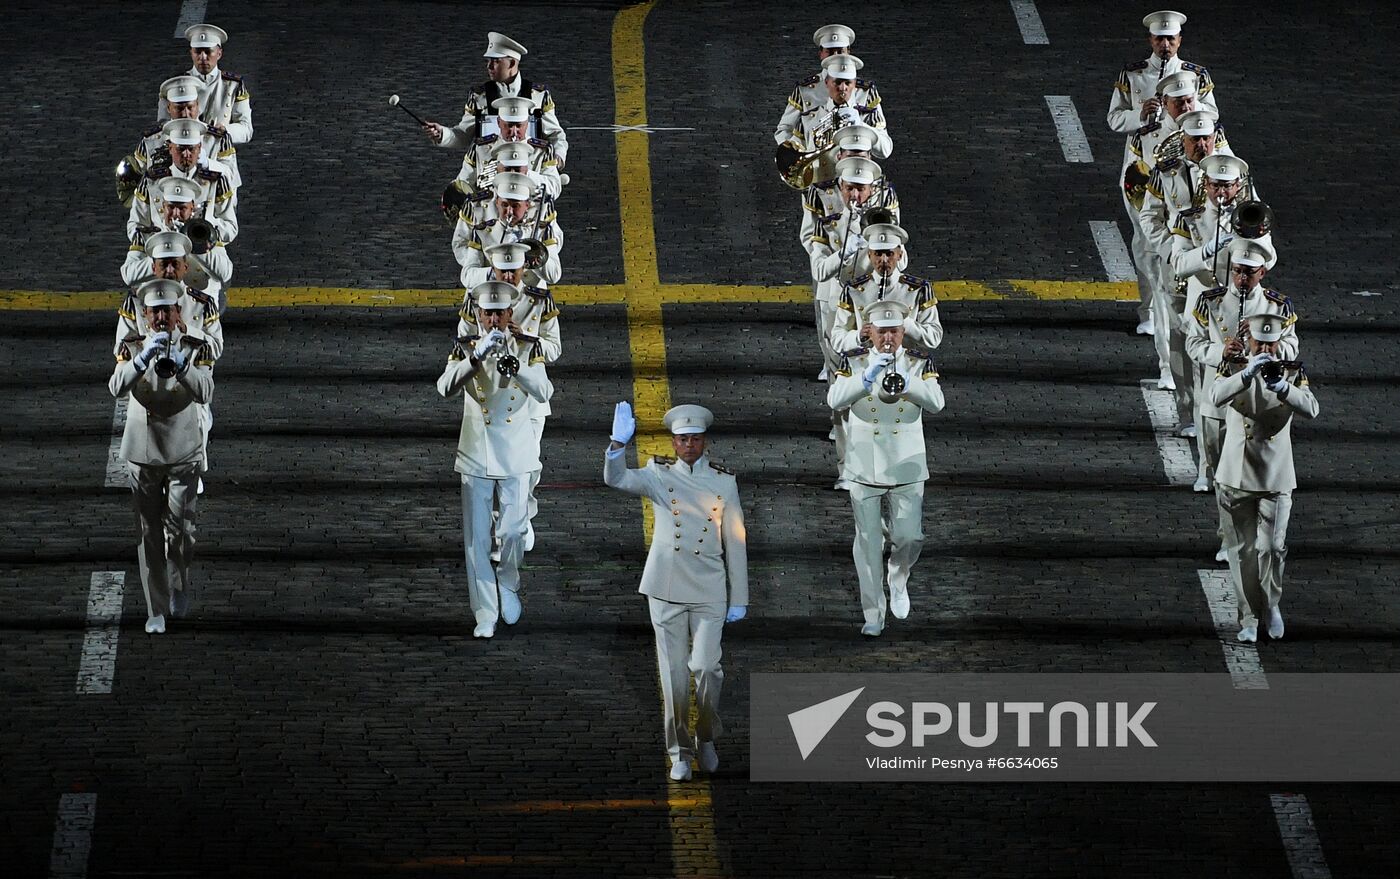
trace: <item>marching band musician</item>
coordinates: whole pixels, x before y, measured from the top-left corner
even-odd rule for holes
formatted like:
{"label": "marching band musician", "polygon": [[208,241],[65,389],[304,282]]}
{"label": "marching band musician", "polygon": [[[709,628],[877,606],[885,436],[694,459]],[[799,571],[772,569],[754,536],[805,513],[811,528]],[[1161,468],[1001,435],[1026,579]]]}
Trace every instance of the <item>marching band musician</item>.
{"label": "marching band musician", "polygon": [[[222,313],[226,290],[233,273],[233,265],[223,244],[211,238],[195,245],[184,232],[193,216],[201,189],[194,181],[166,176],[158,181],[154,190],[160,208],[152,214],[153,226],[148,227],[137,237],[142,243],[131,244],[121,270],[122,281],[131,287],[157,277],[173,279],[202,292],[218,303],[218,310]],[[157,237],[177,235],[183,252],[178,256],[157,257],[151,245]],[[216,359],[222,354],[215,352]]]}
{"label": "marching band musician", "polygon": [[[524,267],[528,246],[518,243],[504,243],[486,247],[484,252],[491,265],[490,277],[481,281],[492,280],[508,283],[518,291],[510,321],[510,327],[535,338],[545,367],[557,360],[562,352],[557,305],[547,288],[531,285],[528,279],[532,273]],[[528,512],[524,548],[525,552],[533,551],[535,540],[533,521],[539,511],[536,493],[542,470],[531,471],[528,489]],[[534,428],[537,443],[541,443],[546,419],[552,412],[550,401],[532,402],[531,423]],[[474,312],[469,301],[459,312],[458,337],[479,333]]]}
{"label": "marching band musician", "polygon": [[[1149,59],[1126,64],[1115,82],[1107,115],[1107,123],[1111,130],[1126,135],[1119,179],[1123,180],[1130,167],[1137,167],[1138,186],[1145,184],[1151,166],[1135,166],[1141,156],[1133,153],[1134,137],[1163,117],[1165,106],[1157,86],[1168,76],[1184,70],[1197,76],[1196,100],[1200,107],[1218,112],[1210,74],[1204,67],[1181,60],[1178,55],[1182,40],[1181,27],[1188,19],[1182,13],[1167,10],[1151,13],[1142,20],[1148,31]],[[1138,280],[1139,297],[1137,333],[1152,336],[1152,295],[1154,281],[1147,258],[1146,242],[1142,239],[1137,222],[1137,208],[1124,188],[1124,206],[1134,230],[1132,252]]]}
{"label": "marching band musician", "polygon": [[[719,708],[723,678],[721,640],[724,625],[744,619],[749,601],[746,529],[735,473],[707,458],[707,432],[715,418],[708,408],[686,404],[668,409],[663,418],[677,457],[653,457],[645,467],[629,469],[623,457],[637,427],[630,403],[619,402],[615,408],[611,441],[605,453],[604,480],[609,487],[651,499],[656,521],[639,591],[646,596],[655,637],[664,708],[664,731],[672,781],[689,781],[693,757],[702,771],[714,773],[720,764],[714,743],[723,732]],[[690,677],[695,679],[697,722],[693,732],[689,725]]]}
{"label": "marching band musician", "polygon": [[193,201],[196,206],[193,213],[213,226],[213,239],[224,244],[230,243],[237,237],[238,229],[234,190],[227,172],[221,164],[201,154],[206,126],[198,120],[179,119],[166,122],[163,129],[171,160],[168,164],[152,164],[145,173],[134,194],[127,221],[127,235],[133,244],[141,243],[140,235],[157,226],[156,216],[163,212],[159,181],[166,179],[188,180],[199,188]]}
{"label": "marching band musician", "polygon": [[[1187,327],[1186,348],[1194,362],[1206,370],[1210,377],[1197,396],[1197,442],[1202,469],[1193,487],[1196,491],[1209,492],[1217,476],[1226,427],[1226,411],[1210,397],[1210,388],[1222,363],[1246,352],[1249,343],[1244,315],[1271,311],[1281,316],[1283,328],[1274,352],[1281,358],[1291,360],[1298,356],[1299,343],[1295,327],[1297,316],[1289,297],[1262,286],[1269,267],[1276,263],[1276,254],[1268,242],[1235,238],[1224,252],[1225,261],[1229,267],[1229,285],[1202,291]],[[1222,543],[1216,555],[1216,561],[1227,561],[1226,526],[1222,515],[1218,528]]]}
{"label": "marching band musician", "polygon": [[532,105],[530,114],[534,129],[529,136],[548,141],[560,171],[565,167],[568,146],[566,134],[557,118],[555,104],[547,86],[527,80],[520,74],[519,65],[527,50],[519,43],[500,33],[490,32],[485,53],[488,80],[472,89],[460,122],[452,128],[428,121],[424,126],[430,140],[440,146],[464,149],[473,144],[476,138],[494,133],[499,121],[491,112],[498,99],[519,97],[528,99]]}
{"label": "marching band musician", "polygon": [[[872,327],[873,347],[847,350],[829,389],[827,403],[835,411],[847,413],[848,440],[841,472],[850,494],[855,519],[854,560],[858,578],[863,617],[862,636],[877,637],[883,630],[886,614],[885,582],[889,589],[889,610],[900,620],[909,614],[908,579],[922,549],[922,508],[925,482],[929,477],[921,413],[939,413],[944,407],[944,397],[929,353],[903,347],[907,309],[900,302],[880,301],[868,306],[863,320]],[[885,533],[892,545],[887,568],[884,563]],[[889,514],[882,513],[882,499],[888,499]]]}
{"label": "marching band musician", "polygon": [[[160,95],[166,109],[166,115],[172,119],[197,119],[199,114],[199,96],[200,80],[193,76],[181,75],[167,80],[160,86]],[[165,164],[171,161],[163,128],[165,123],[157,122],[143,132],[139,143],[127,159],[136,173],[143,174],[153,164]],[[227,130],[219,137],[210,129],[206,128],[200,155],[217,159],[227,172],[235,194],[235,205],[241,178],[238,168],[236,151]],[[124,194],[119,185],[119,194],[125,206],[129,207],[132,189]]]}
{"label": "marching band musician", "polygon": [[904,248],[909,236],[901,227],[891,224],[872,224],[861,232],[867,243],[866,254],[873,271],[860,276],[844,288],[840,297],[830,343],[834,351],[846,351],[869,344],[873,330],[872,325],[859,321],[876,302],[898,301],[907,311],[904,327],[904,340],[916,348],[932,351],[942,342],[943,331],[930,281],[897,271],[899,263],[905,259]]}
{"label": "marching band musician", "polygon": [[193,554],[198,483],[205,447],[205,425],[198,410],[211,402],[214,388],[212,368],[215,359],[199,327],[190,327],[181,316],[179,301],[185,290],[178,282],[162,279],[149,282],[141,288],[142,319],[150,333],[129,335],[116,350],[116,364],[108,385],[113,397],[130,397],[121,446],[121,457],[126,461],[140,533],[138,560],[148,615],[146,633],[164,633],[167,615],[184,616],[193,600],[190,568]]}
{"label": "marching band musician", "polygon": [[[180,289],[177,303],[179,315],[185,326],[183,331],[195,338],[201,338],[211,358],[216,360],[222,356],[224,341],[219,309],[213,296],[189,286],[186,282],[191,258],[195,258],[189,238],[180,232],[164,231],[150,235],[141,251],[130,253],[127,264],[144,263],[145,269],[139,273],[124,266],[123,278],[133,289],[119,306],[114,352],[119,354],[127,339],[134,335],[144,337],[149,331],[139,290],[152,280],[165,280],[178,284]],[[189,186],[187,181],[178,181],[178,185]],[[131,258],[138,255],[142,258],[138,261]]]}
{"label": "marching band musician", "polygon": [[[1129,141],[1135,170],[1146,171],[1145,178],[1150,182],[1150,163],[1155,163],[1159,147],[1178,131],[1177,119],[1196,109],[1197,79],[1193,73],[1182,71],[1163,78],[1157,85],[1165,110],[1160,119],[1142,127]],[[1143,188],[1128,196],[1130,205],[1138,208],[1133,216],[1134,242],[1134,260],[1141,251],[1144,264],[1138,269],[1140,277],[1144,271],[1152,284],[1153,339],[1159,366],[1158,389],[1176,390],[1171,368],[1169,320],[1166,326],[1160,325],[1155,316],[1166,316],[1170,309],[1170,292],[1166,285],[1166,271],[1159,253],[1153,246],[1142,224],[1141,208],[1146,188],[1146,183]]]}
{"label": "marching band musician", "polygon": [[[527,497],[530,474],[540,469],[540,449],[531,415],[535,404],[548,402],[554,390],[545,372],[537,340],[509,327],[516,290],[505,282],[489,281],[472,290],[479,334],[459,338],[436,385],[442,397],[463,396],[464,408],[454,470],[461,475],[464,544],[470,603],[475,620],[474,637],[493,638],[498,620],[512,626],[520,618],[520,566],[527,526]],[[493,537],[500,539],[500,562],[494,568],[491,557]],[[493,534],[493,508],[499,511]]]}
{"label": "marching band musician", "polygon": [[[790,95],[774,136],[776,143],[780,145],[793,140],[801,127],[801,113],[808,104],[818,104],[823,101],[824,85],[824,75],[819,72],[806,77],[797,83]],[[854,30],[843,25],[835,24],[821,27],[814,32],[813,41],[816,46],[819,65],[829,57],[840,54],[849,55],[855,38]]]}
{"label": "marching band musician", "polygon": [[783,116],[774,134],[775,140],[779,145],[789,143],[802,152],[828,148],[836,131],[848,125],[864,124],[877,132],[873,153],[878,160],[888,158],[893,148],[878,92],[873,82],[857,78],[857,72],[864,64],[851,54],[828,55],[821,63],[822,71],[815,80],[805,80],[793,91]]}
{"label": "marching band musician", "polygon": [[[1216,474],[1216,494],[1225,530],[1225,545],[1237,599],[1238,641],[1255,643],[1260,620],[1267,620],[1268,636],[1276,640],[1284,637],[1284,622],[1280,609],[1287,532],[1296,480],[1289,428],[1295,415],[1312,420],[1320,411],[1301,364],[1287,361],[1279,350],[1283,334],[1293,322],[1266,302],[1263,309],[1247,312],[1248,350],[1223,361],[1211,389],[1212,402],[1226,411],[1226,430]],[[1233,364],[1236,360],[1246,361],[1242,370]]]}
{"label": "marching band musician", "polygon": [[546,193],[551,198],[557,198],[562,188],[558,164],[548,141],[528,136],[528,123],[533,105],[527,97],[498,98],[491,106],[498,111],[499,133],[477,137],[466,154],[457,181],[460,191],[469,195],[489,187],[491,179],[498,170],[505,170],[499,165],[502,154],[510,156],[513,166],[524,164],[530,173],[539,175],[540,181],[546,183]]}
{"label": "marching band musician", "polygon": [[[839,180],[836,175],[836,165],[831,165],[829,176],[814,180],[805,193],[803,218],[799,234],[804,247],[815,233],[822,218],[839,214],[844,206]],[[838,131],[832,141],[837,164],[848,157],[869,158],[877,139],[877,132],[865,125],[851,125]],[[900,219],[900,207],[895,189],[887,174],[882,173],[866,201],[870,209],[878,207],[889,210],[891,222],[898,223]],[[819,164],[814,170],[817,176],[827,171]]]}
{"label": "marching band musician", "polygon": [[1188,295],[1186,279],[1177,275],[1172,266],[1171,219],[1181,212],[1202,204],[1205,198],[1203,177],[1198,166],[1200,161],[1220,150],[1229,153],[1229,147],[1213,113],[1206,109],[1181,114],[1176,120],[1177,130],[1165,138],[1153,154],[1157,160],[1148,182],[1139,214],[1139,223],[1159,272],[1158,289],[1166,294],[1154,297],[1154,326],[1166,328],[1169,367],[1177,413],[1178,435],[1192,437],[1197,434],[1193,413],[1196,370],[1185,351],[1183,318],[1194,306],[1194,299]]}
{"label": "marching band musician", "polygon": [[493,181],[493,197],[475,216],[464,209],[453,232],[453,250],[462,268],[462,284],[472,290],[471,281],[479,276],[472,271],[490,269],[483,249],[494,244],[533,240],[540,244],[539,254],[527,258],[526,268],[536,274],[543,284],[556,284],[562,275],[559,253],[562,247],[563,233],[556,220],[552,200],[542,194],[542,187],[535,187],[530,177],[520,173],[498,172]]}
{"label": "marching band musician", "polygon": [[[206,124],[214,138],[226,144],[226,149],[236,151],[237,146],[251,141],[253,134],[251,95],[241,76],[222,71],[219,66],[228,34],[221,28],[206,23],[186,28],[185,35],[189,42],[193,67],[184,74],[199,81],[199,119]],[[163,100],[158,104],[157,119],[163,122],[173,116]],[[236,160],[231,152],[230,158]]]}

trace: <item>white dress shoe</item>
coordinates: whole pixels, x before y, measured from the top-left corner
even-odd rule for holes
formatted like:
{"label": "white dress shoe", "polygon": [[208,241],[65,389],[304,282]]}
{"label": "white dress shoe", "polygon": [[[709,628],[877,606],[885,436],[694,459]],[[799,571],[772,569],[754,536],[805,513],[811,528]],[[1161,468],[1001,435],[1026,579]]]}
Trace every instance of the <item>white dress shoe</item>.
{"label": "white dress shoe", "polygon": [[1198,475],[1193,485],[1193,492],[1206,493],[1211,490],[1210,480],[1204,474]]}
{"label": "white dress shoe", "polygon": [[490,638],[494,636],[495,624],[491,622],[488,621],[484,622],[478,622],[475,627],[473,633],[474,637],[481,638]]}
{"label": "white dress shoe", "polygon": [[1275,640],[1282,639],[1285,633],[1285,627],[1283,618],[1279,610],[1276,606],[1271,608],[1269,613],[1268,632],[1270,638]]}
{"label": "white dress shoe", "polygon": [[145,632],[149,634],[162,634],[166,632],[164,615],[148,617],[145,626]]}
{"label": "white dress shoe", "polygon": [[1192,423],[1184,423],[1178,426],[1177,433],[1179,437],[1194,439],[1197,435],[1196,426]]}
{"label": "white dress shoe", "polygon": [[1215,561],[1224,563],[1228,563],[1228,555],[1227,551],[1224,547],[1220,547],[1215,556]]}
{"label": "white dress shoe", "polygon": [[893,616],[898,619],[906,619],[910,610],[910,599],[906,588],[896,591],[892,589],[890,594],[889,605],[890,610]]}
{"label": "white dress shoe", "polygon": [[1150,336],[1154,334],[1155,328],[1153,320],[1149,318],[1140,322],[1136,327],[1135,332],[1140,335],[1146,335]]}
{"label": "white dress shoe", "polygon": [[691,780],[692,774],[691,768],[689,762],[684,760],[678,760],[672,763],[668,776],[670,780],[679,782]]}
{"label": "white dress shoe", "polygon": [[532,525],[527,525],[527,531],[523,543],[523,551],[527,553],[532,552],[535,544],[535,532]]}
{"label": "white dress shoe", "polygon": [[1242,627],[1237,636],[1238,641],[1244,643],[1255,643],[1257,640],[1257,627],[1252,626]]}
{"label": "white dress shoe", "polygon": [[500,600],[501,620],[508,625],[513,625],[520,619],[522,607],[518,593],[502,587],[499,591]]}
{"label": "white dress shoe", "polygon": [[204,483],[201,476],[198,480],[197,489],[197,495],[203,495],[205,492],[205,488]]}
{"label": "white dress shoe", "polygon": [[882,631],[882,626],[877,623],[865,623],[861,628],[860,633],[865,636],[876,637],[880,635]]}
{"label": "white dress shoe", "polygon": [[719,759],[713,742],[701,742],[699,748],[698,761],[699,767],[703,772],[712,773],[718,770],[719,764]]}
{"label": "white dress shoe", "polygon": [[1176,390],[1174,380],[1169,371],[1163,371],[1159,376],[1157,383],[1158,390]]}

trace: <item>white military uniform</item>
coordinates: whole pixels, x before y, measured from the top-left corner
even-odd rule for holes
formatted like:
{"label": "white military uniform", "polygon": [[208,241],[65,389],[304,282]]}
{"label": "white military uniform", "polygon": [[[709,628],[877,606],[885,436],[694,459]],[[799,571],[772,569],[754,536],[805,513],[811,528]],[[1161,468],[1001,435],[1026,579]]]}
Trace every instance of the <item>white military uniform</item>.
{"label": "white military uniform", "polygon": [[1225,524],[1225,546],[1237,596],[1237,614],[1242,627],[1252,627],[1281,601],[1287,530],[1296,480],[1289,430],[1295,413],[1309,419],[1316,417],[1320,409],[1301,368],[1285,372],[1288,389],[1284,398],[1266,388],[1261,377],[1246,380],[1242,372],[1222,372],[1211,387],[1212,402],[1228,411],[1225,440],[1216,474],[1217,498]]}
{"label": "white military uniform", "polygon": [[[727,606],[748,606],[746,527],[735,475],[702,455],[693,466],[677,459],[654,457],[644,468],[627,469],[624,447],[605,452],[604,481],[609,486],[651,500],[655,517],[651,545],[638,591],[647,596],[655,637],[663,693],[665,743],[672,763],[690,763],[699,742],[713,742],[721,735],[720,698],[723,675],[721,664],[721,638]],[[690,676],[694,675],[698,716],[693,736],[688,721]]]}
{"label": "white military uniform", "polygon": [[[1115,81],[1106,120],[1111,130],[1126,135],[1122,160],[1118,178],[1120,183],[1128,166],[1140,160],[1144,163],[1143,173],[1149,173],[1152,165],[1150,148],[1175,127],[1169,114],[1164,113],[1160,124],[1141,120],[1141,109],[1144,102],[1156,96],[1158,83],[1166,77],[1184,71],[1196,75],[1198,84],[1197,107],[1210,109],[1219,115],[1214,92],[1214,84],[1207,69],[1175,57],[1164,61],[1154,54],[1146,60],[1126,65]],[[1132,255],[1137,270],[1140,300],[1138,309],[1139,321],[1146,321],[1151,315],[1153,280],[1146,242],[1138,223],[1137,212],[1120,185],[1120,193],[1133,230]]]}
{"label": "white military uniform", "polygon": [[[500,98],[521,96],[529,98],[534,105],[529,135],[547,140],[560,164],[566,161],[568,146],[566,134],[557,117],[555,104],[547,86],[526,80],[517,67],[517,74],[510,82],[502,83],[489,80],[473,88],[466,103],[463,116],[455,127],[443,127],[443,138],[439,146],[464,149],[478,137],[496,133],[498,128],[492,104]],[[499,33],[489,32],[488,47],[483,57],[512,57],[519,60],[528,52],[523,46]]]}
{"label": "white military uniform", "polygon": [[[237,191],[242,182],[237,163],[237,154],[227,133],[220,137],[205,133],[200,156],[216,160],[221,168],[228,176],[230,185],[233,190],[236,204]],[[170,159],[166,139],[162,131],[162,125],[158,123],[142,132],[141,141],[133,152],[134,166],[143,173],[152,167],[169,163]]]}
{"label": "white military uniform", "polygon": [[195,215],[208,221],[214,227],[216,240],[225,245],[236,239],[239,229],[235,205],[235,193],[227,174],[219,163],[201,156],[193,169],[183,170],[174,165],[151,167],[144,175],[135,193],[126,224],[128,238],[133,244],[143,240],[140,236],[155,230],[163,230],[165,225],[156,219],[162,212],[162,203],[156,186],[160,180],[173,177],[192,181],[200,187]]}
{"label": "white military uniform", "polygon": [[859,320],[867,308],[879,301],[895,301],[905,306],[909,314],[905,319],[905,340],[912,348],[930,350],[940,346],[944,334],[931,281],[897,271],[888,276],[875,272],[856,278],[840,295],[830,344],[834,351],[848,351],[862,346]]}
{"label": "white military uniform", "polygon": [[[839,188],[839,179],[833,178],[826,181],[812,184],[804,195],[804,210],[798,238],[805,250],[824,224],[838,220],[846,207]],[[874,185],[874,190],[865,203],[867,211],[877,208],[884,208],[890,211],[893,225],[901,222],[899,199],[893,184],[888,181],[888,177],[882,175]]]}
{"label": "white military uniform", "polygon": [[[459,188],[468,195],[474,194],[484,188],[489,190],[490,177],[494,177],[497,165],[494,155],[497,148],[510,141],[503,141],[498,133],[474,139],[471,149],[466,154],[457,178]],[[544,185],[547,196],[551,199],[556,199],[562,191],[562,181],[556,160],[548,141],[536,138],[528,138],[520,143],[527,149],[529,175],[535,179],[536,186]],[[485,184],[479,184],[478,179],[484,172],[489,175]]]}
{"label": "white military uniform", "polygon": [[187,367],[168,378],[161,378],[150,363],[143,373],[136,366],[144,338],[135,335],[118,347],[116,364],[108,385],[113,397],[130,397],[120,452],[127,465],[140,534],[138,559],[149,620],[170,613],[171,590],[188,590],[193,553],[199,476],[204,457],[205,425],[198,411],[212,400],[214,387],[212,369],[214,360],[202,335],[186,334],[174,329],[171,344],[185,355]]}
{"label": "white military uniform", "polygon": [[[464,542],[471,608],[478,626],[493,629],[501,613],[498,589],[518,593],[520,582],[519,572],[526,530],[528,475],[540,469],[540,448],[530,417],[533,403],[549,401],[553,391],[535,340],[512,333],[503,345],[478,361],[470,353],[480,337],[470,336],[458,341],[436,386],[443,398],[462,394],[464,410],[454,468],[461,476]],[[497,364],[505,354],[518,358],[520,371],[511,379],[499,374]],[[499,566],[492,568],[492,506],[500,508],[495,534],[501,541]]]}
{"label": "white military uniform", "polygon": [[[901,346],[886,373],[893,370],[906,377],[905,392],[887,400],[877,378],[871,387],[862,380],[874,352],[860,348],[847,352],[837,377],[829,388],[827,402],[833,410],[847,412],[847,446],[841,473],[849,488],[855,520],[853,551],[866,634],[879,634],[885,624],[886,598],[883,580],[888,582],[891,602],[907,602],[907,581],[923,547],[922,514],[924,483],[929,476],[922,422],[922,412],[936,413],[944,409],[944,397],[929,353],[912,351]],[[883,563],[886,530],[892,547],[887,569]],[[889,498],[889,516],[882,515],[882,498]]]}
{"label": "white military uniform", "polygon": [[[825,73],[816,73],[799,82],[790,94],[783,114],[774,132],[775,144],[789,143],[800,151],[806,152],[817,148],[814,138],[816,131],[837,107],[825,85]],[[887,159],[892,152],[893,146],[881,104],[881,98],[873,81],[857,78],[852,95],[847,105],[859,113],[860,123],[877,131],[877,140],[871,152],[876,159]],[[852,58],[848,56],[830,56],[827,61],[837,58]]]}
{"label": "white military uniform", "polygon": [[[869,262],[862,253],[854,254],[843,252],[843,248],[864,230],[863,212],[853,211],[848,205],[839,214],[823,217],[817,226],[816,231],[806,243],[815,291],[815,314],[819,341],[828,371],[839,361],[839,353],[831,348],[830,343],[844,286],[870,270]],[[906,246],[904,264],[908,259],[908,250]]]}
{"label": "white military uniform", "polygon": [[[494,198],[482,201],[479,215],[473,218],[464,210],[455,228],[452,243],[453,252],[462,268],[460,279],[464,288],[471,290],[489,276],[490,266],[483,249],[497,244],[517,242],[528,237],[535,228],[534,216],[536,211],[533,205],[520,225],[508,226],[498,218]],[[563,241],[563,232],[556,220],[552,200],[548,200],[543,209],[537,237],[545,247],[547,255],[542,265],[532,269],[539,283],[547,285],[558,283],[563,274],[560,257]]]}

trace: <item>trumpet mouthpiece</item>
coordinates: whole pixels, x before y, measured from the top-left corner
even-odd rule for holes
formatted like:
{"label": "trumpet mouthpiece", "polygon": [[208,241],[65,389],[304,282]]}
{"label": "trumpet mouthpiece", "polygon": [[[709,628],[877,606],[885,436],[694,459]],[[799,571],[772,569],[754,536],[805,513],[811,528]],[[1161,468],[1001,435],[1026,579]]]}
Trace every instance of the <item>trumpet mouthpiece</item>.
{"label": "trumpet mouthpiece", "polygon": [[396,94],[394,94],[389,97],[388,102],[390,106],[397,106],[400,102],[400,97]]}

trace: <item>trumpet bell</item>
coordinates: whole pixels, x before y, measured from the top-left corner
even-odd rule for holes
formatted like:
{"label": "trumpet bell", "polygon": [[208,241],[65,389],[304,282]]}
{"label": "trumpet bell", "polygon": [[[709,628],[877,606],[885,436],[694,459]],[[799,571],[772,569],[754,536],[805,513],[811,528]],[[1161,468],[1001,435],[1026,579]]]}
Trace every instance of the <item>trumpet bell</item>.
{"label": "trumpet bell", "polygon": [[206,253],[212,244],[214,237],[214,230],[211,223],[199,217],[193,217],[184,225],[184,232],[190,240],[194,253],[199,254]]}
{"label": "trumpet bell", "polygon": [[1270,234],[1273,223],[1273,212],[1266,203],[1256,200],[1244,201],[1236,208],[1232,221],[1232,230],[1238,238],[1258,239]]}
{"label": "trumpet bell", "polygon": [[547,249],[540,239],[530,237],[520,239],[519,243],[528,247],[525,259],[527,267],[537,268],[543,264],[547,257]]}
{"label": "trumpet bell", "polygon": [[884,392],[892,396],[898,396],[904,393],[906,389],[906,381],[903,375],[895,372],[886,372],[882,378],[881,383],[881,387]]}
{"label": "trumpet bell", "polygon": [[519,360],[516,356],[508,354],[503,354],[497,359],[496,368],[499,374],[507,378],[513,377],[519,372],[520,364]]}

